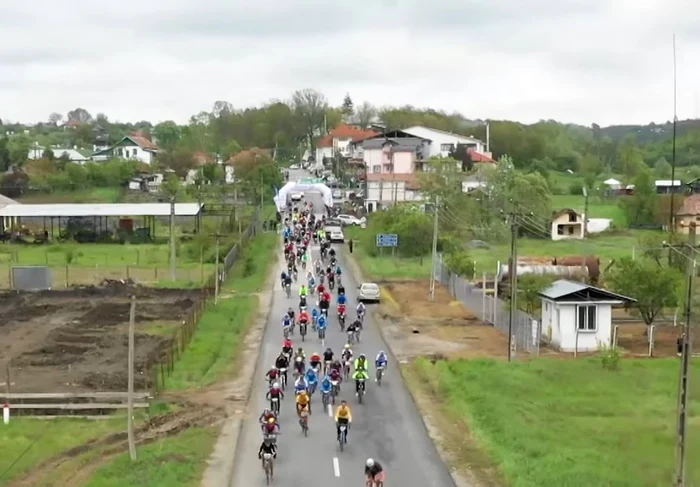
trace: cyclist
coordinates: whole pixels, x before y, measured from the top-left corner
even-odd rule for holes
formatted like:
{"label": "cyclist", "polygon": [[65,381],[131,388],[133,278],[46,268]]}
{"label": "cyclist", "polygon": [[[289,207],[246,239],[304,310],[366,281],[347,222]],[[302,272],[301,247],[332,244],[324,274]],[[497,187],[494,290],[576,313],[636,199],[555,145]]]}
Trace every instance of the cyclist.
{"label": "cyclist", "polygon": [[380,350],[378,354],[375,359],[375,366],[378,367],[387,367],[388,365],[388,358],[384,350]]}
{"label": "cyclist", "polygon": [[334,357],[334,353],[330,347],[328,347],[323,353],[324,369],[324,373],[327,374]]}
{"label": "cyclist", "polygon": [[346,305],[347,301],[347,296],[343,293],[345,292],[341,293],[339,291],[339,294],[337,298],[337,303],[339,306],[342,305]]}
{"label": "cyclist", "polygon": [[310,407],[310,398],[306,390],[304,390],[297,394],[296,399],[296,410],[299,417],[303,409],[307,409],[310,415],[311,414]]}
{"label": "cyclist", "polygon": [[308,312],[304,309],[304,310],[300,312],[298,319],[299,323],[303,323],[308,325],[308,324],[311,320],[311,318]]}
{"label": "cyclist", "polygon": [[315,272],[317,274],[319,274],[322,268],[322,263],[320,258],[316,260],[314,264]]}
{"label": "cyclist", "polygon": [[345,361],[351,361],[353,357],[353,351],[350,345],[346,343],[344,347],[344,349],[341,355],[341,358]]}
{"label": "cyclist", "polygon": [[295,312],[293,308],[291,307],[289,307],[287,313],[291,319],[292,321],[292,327],[294,326],[295,320]]}
{"label": "cyclist", "polygon": [[310,293],[314,293],[315,283],[315,279],[310,270],[307,274],[307,279],[308,289]]}
{"label": "cyclist", "polygon": [[289,358],[290,358],[293,352],[293,345],[292,341],[288,338],[283,341],[282,353],[288,357]]}
{"label": "cyclist", "polygon": [[[261,444],[259,449],[258,456],[259,459],[263,459],[263,454],[271,454],[273,457],[273,459],[276,459],[277,452],[276,445],[269,439],[265,438]],[[271,462],[270,467],[270,473],[273,477],[274,467],[274,463]],[[262,465],[264,470],[264,459]]]}
{"label": "cyclist", "polygon": [[305,298],[308,294],[308,289],[305,283],[300,286],[299,293],[299,297],[302,298],[302,297]]}
{"label": "cyclist", "polygon": [[284,376],[286,383],[288,378],[287,375],[287,370],[289,366],[289,359],[287,353],[286,355],[283,350],[277,358],[275,362],[275,366],[279,372],[279,377]]}
{"label": "cyclist", "polygon": [[280,427],[276,420],[274,416],[269,418],[261,425],[262,433],[265,435],[273,435],[280,432]]}
{"label": "cyclist", "polygon": [[304,374],[300,374],[298,378],[296,380],[294,385],[295,387],[295,394],[299,394],[302,391],[307,391],[309,386]]}
{"label": "cyclist", "polygon": [[340,439],[340,426],[345,424],[348,428],[346,430],[346,440],[348,434],[349,426],[352,421],[352,414],[350,408],[345,400],[342,400],[335,413],[335,420],[337,428],[337,439]]}
{"label": "cyclist", "polygon": [[366,462],[364,472],[369,484],[370,480],[375,486],[378,482],[383,484],[385,476],[382,466],[377,462],[371,458],[368,458]]}
{"label": "cyclist", "polygon": [[320,313],[317,307],[314,307],[311,312],[312,324],[314,328],[315,329]]}
{"label": "cyclist", "polygon": [[366,308],[363,302],[359,302],[356,308],[357,316],[361,321],[362,319],[363,321],[366,310]]}
{"label": "cyclist", "polygon": [[326,316],[322,314],[318,319],[317,324],[317,329],[320,330],[326,330],[327,326],[327,320]]}
{"label": "cyclist", "polygon": [[280,387],[279,383],[275,382],[269,390],[266,395],[266,399],[270,402],[272,398],[276,398],[280,400],[284,398],[284,394]]}
{"label": "cyclist", "polygon": [[292,285],[292,278],[290,274],[284,273],[285,275],[283,283],[283,288],[285,288]]}
{"label": "cyclist", "polygon": [[297,376],[301,376],[304,374],[305,368],[304,360],[301,356],[297,356],[295,359],[294,363],[295,373]]}
{"label": "cyclist", "polygon": [[356,339],[359,337],[359,333],[361,329],[361,324],[360,320],[356,319],[346,328],[346,332],[348,336],[348,340],[352,334],[354,334]]}
{"label": "cyclist", "polygon": [[295,361],[299,358],[303,359],[302,360],[303,362],[306,358],[306,356],[304,351],[302,347],[298,347],[298,348],[295,353]]}
{"label": "cyclist", "polygon": [[309,396],[313,395],[313,394],[318,384],[318,380],[319,380],[317,371],[313,368],[309,367],[306,371],[305,375],[305,379],[307,383],[308,387]]}
{"label": "cyclist", "polygon": [[335,258],[336,256],[336,250],[334,248],[330,248],[329,252],[329,256],[332,258]]}
{"label": "cyclist", "polygon": [[341,266],[340,268],[339,264],[337,264],[335,270],[335,274],[340,278],[342,274]]}
{"label": "cyclist", "polygon": [[314,352],[309,358],[310,368],[320,370],[321,360],[322,360],[320,355],[316,352]]}
{"label": "cyclist", "polygon": [[369,380],[369,372],[366,357],[363,353],[355,360],[354,367],[354,372],[352,377],[356,383],[356,394],[359,395],[359,391],[361,386],[362,380]]}
{"label": "cyclist", "polygon": [[284,289],[286,281],[287,275],[287,273],[283,271],[282,270],[280,277],[282,288],[283,289]]}
{"label": "cyclist", "polygon": [[276,420],[276,418],[275,413],[268,408],[265,408],[263,412],[259,418],[259,422],[263,425],[267,423],[271,419]]}
{"label": "cyclist", "polygon": [[266,373],[265,377],[270,383],[271,384],[275,382],[279,379],[280,374],[279,370],[276,366],[276,364],[273,364],[271,368]]}
{"label": "cyclist", "polygon": [[325,375],[322,380],[320,384],[320,388],[321,392],[323,395],[328,394],[330,394],[332,390],[332,386],[331,379],[329,375]]}
{"label": "cyclist", "polygon": [[316,290],[319,296],[322,296],[325,290],[325,287],[322,281],[318,284]]}
{"label": "cyclist", "polygon": [[289,315],[287,312],[282,318],[282,322],[283,330],[287,328],[291,328],[293,325],[293,320]]}

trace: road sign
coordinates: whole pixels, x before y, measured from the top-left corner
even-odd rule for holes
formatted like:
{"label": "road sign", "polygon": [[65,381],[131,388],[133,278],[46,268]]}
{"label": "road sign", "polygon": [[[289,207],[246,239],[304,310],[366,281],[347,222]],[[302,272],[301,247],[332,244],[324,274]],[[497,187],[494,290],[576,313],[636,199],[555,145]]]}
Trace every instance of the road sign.
{"label": "road sign", "polygon": [[398,234],[376,234],[376,247],[398,247]]}

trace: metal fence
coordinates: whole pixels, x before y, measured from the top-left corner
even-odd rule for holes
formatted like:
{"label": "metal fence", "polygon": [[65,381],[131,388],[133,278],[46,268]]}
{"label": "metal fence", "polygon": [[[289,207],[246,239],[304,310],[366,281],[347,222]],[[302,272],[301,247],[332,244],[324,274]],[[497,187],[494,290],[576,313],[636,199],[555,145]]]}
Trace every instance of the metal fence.
{"label": "metal fence", "polygon": [[[482,319],[507,335],[509,331],[509,304],[493,296],[487,295],[485,287],[480,288],[456,274],[452,273],[439,255],[437,260],[435,278],[447,287],[452,296],[460,301],[469,309]],[[541,322],[521,310],[516,310],[512,325],[512,342],[513,352],[523,351],[533,355],[539,355],[541,335]]]}

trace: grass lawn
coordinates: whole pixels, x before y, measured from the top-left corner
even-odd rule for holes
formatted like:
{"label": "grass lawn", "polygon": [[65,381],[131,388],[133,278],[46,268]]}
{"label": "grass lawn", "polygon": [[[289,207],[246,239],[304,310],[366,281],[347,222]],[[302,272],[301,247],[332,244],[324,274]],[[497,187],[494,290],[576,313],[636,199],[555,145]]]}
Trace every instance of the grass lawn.
{"label": "grass lawn", "polygon": [[83,487],[120,487],[127,485],[131,487],[194,487],[199,485],[206,465],[206,460],[212,451],[218,432],[213,428],[189,428],[179,435],[137,449],[137,462],[131,462],[128,453],[121,454],[97,470]]}
{"label": "grass lawn", "polygon": [[[613,220],[614,224],[618,227],[624,227],[626,224],[626,217],[622,208],[618,205],[617,201],[595,196],[589,198],[589,218],[608,218]],[[583,195],[554,195],[552,198],[552,209],[556,211],[567,208],[573,209],[580,213],[584,213],[585,203]]]}
{"label": "grass lawn", "polygon": [[244,248],[243,254],[237,263],[233,267],[231,271],[230,276],[224,284],[223,289],[238,292],[257,292],[261,290],[267,277],[270,266],[275,260],[274,253],[282,249],[280,236],[274,232],[268,232],[260,235],[249,245]]}
{"label": "grass lawn", "polygon": [[[121,429],[125,429],[126,417],[119,413],[112,418],[98,421],[71,419],[39,420],[19,417],[12,418],[9,425],[0,425],[0,451],[8,453],[0,456],[0,485],[22,472],[61,452],[81,444],[91,439],[105,435]],[[26,451],[20,459],[19,455]],[[11,466],[18,459],[17,463]]]}
{"label": "grass lawn", "polygon": [[68,192],[40,193],[32,193],[26,194],[15,200],[23,204],[73,203],[116,203],[120,201],[124,192],[122,188],[112,187],[103,188],[92,188]]}
{"label": "grass lawn", "polygon": [[[495,463],[509,486],[514,487],[634,487],[671,485],[674,472],[678,363],[677,359],[623,360],[618,371],[603,370],[599,357],[575,360],[543,359],[510,363],[493,360],[438,362],[434,367],[428,360],[420,359],[411,366],[441,404],[441,412],[455,424],[465,419],[475,439]],[[700,485],[700,465],[693,466],[694,459],[700,458],[700,394],[696,388],[690,405],[691,417],[688,433],[688,486]],[[700,363],[695,362],[692,375],[700,379]]]}
{"label": "grass lawn", "polygon": [[[631,257],[640,253],[639,240],[641,236],[651,233],[659,233],[651,231],[632,230],[617,234],[605,234],[597,236],[594,235],[584,240],[555,241],[539,239],[522,238],[518,240],[518,257],[533,256],[547,256],[556,257],[578,255],[597,255],[601,260],[601,266],[603,270],[612,259],[618,259],[622,257]],[[510,245],[505,243],[500,245],[491,245],[487,248],[479,248],[469,249],[470,254],[476,263],[477,276],[484,272],[488,275],[495,275],[498,261],[506,265],[510,254]]]}

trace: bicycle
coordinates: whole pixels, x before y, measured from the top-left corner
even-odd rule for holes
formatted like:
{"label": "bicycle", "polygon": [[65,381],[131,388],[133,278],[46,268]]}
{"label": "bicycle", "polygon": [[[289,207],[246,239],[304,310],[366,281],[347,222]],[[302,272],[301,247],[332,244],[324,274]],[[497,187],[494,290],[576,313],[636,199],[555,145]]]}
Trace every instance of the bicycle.
{"label": "bicycle", "polygon": [[305,323],[300,323],[300,327],[299,331],[301,335],[302,339],[302,343],[303,342],[305,341],[305,337],[307,333],[307,324]]}
{"label": "bicycle", "polygon": [[289,284],[285,284],[285,289],[287,298],[290,299],[291,297],[291,285]]}
{"label": "bicycle", "polygon": [[339,323],[341,331],[342,332],[346,331],[345,330],[345,328],[346,318],[345,313],[339,313],[338,318]]}
{"label": "bicycle", "polygon": [[287,368],[281,368],[280,371],[280,381],[281,389],[284,391],[286,387],[287,381]]}
{"label": "bicycle", "polygon": [[309,412],[308,414],[308,410],[305,406],[305,408],[301,410],[299,423],[302,429],[302,431],[305,437],[309,436],[308,435],[308,418]]}
{"label": "bicycle", "polygon": [[350,375],[350,360],[348,360],[344,362],[343,371],[343,373],[345,380],[348,380]]}
{"label": "bicycle", "polygon": [[271,405],[271,411],[276,414],[274,415],[279,415],[280,411],[280,402],[278,397],[271,397],[270,401]]}
{"label": "bicycle", "polygon": [[331,399],[330,398],[332,391],[331,389],[331,392],[322,392],[322,399],[323,409],[325,410],[327,409]]}
{"label": "bicycle", "polygon": [[345,424],[341,424],[340,426],[339,424],[340,433],[338,436],[338,440],[340,448],[341,453],[342,452],[344,451],[344,447],[347,443],[347,425]]}
{"label": "bicycle", "polygon": [[348,331],[347,334],[347,343],[352,346],[355,344],[355,333],[352,331]]}
{"label": "bicycle", "polygon": [[289,338],[291,331],[292,325],[287,325],[289,326],[284,326],[283,331],[283,335],[285,339]]}
{"label": "bicycle", "polygon": [[381,365],[383,366],[378,366],[376,369],[376,379],[378,386],[381,386],[382,379],[386,365]]}
{"label": "bicycle", "polygon": [[360,404],[362,404],[363,400],[363,396],[365,392],[365,378],[360,378],[362,379],[358,379],[359,383],[358,394],[358,399]]}
{"label": "bicycle", "polygon": [[263,468],[265,472],[266,478],[266,484],[269,485],[272,480],[274,476],[273,469],[273,455],[270,453],[263,453]]}
{"label": "bicycle", "polygon": [[318,336],[321,342],[323,348],[325,345],[325,328],[321,329],[320,327],[318,330]]}

